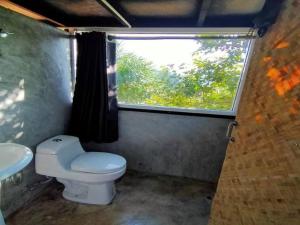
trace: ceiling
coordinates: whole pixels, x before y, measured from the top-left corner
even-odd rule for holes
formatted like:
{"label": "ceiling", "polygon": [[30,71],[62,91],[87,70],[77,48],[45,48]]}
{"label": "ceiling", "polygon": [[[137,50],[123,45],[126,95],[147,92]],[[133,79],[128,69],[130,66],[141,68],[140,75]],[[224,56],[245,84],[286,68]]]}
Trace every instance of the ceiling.
{"label": "ceiling", "polygon": [[105,0],[29,0],[12,0],[12,2],[44,16],[67,27],[124,27],[128,26],[137,27],[253,27],[260,23],[272,23],[275,19],[279,11],[282,0],[253,0],[249,1],[241,0]]}

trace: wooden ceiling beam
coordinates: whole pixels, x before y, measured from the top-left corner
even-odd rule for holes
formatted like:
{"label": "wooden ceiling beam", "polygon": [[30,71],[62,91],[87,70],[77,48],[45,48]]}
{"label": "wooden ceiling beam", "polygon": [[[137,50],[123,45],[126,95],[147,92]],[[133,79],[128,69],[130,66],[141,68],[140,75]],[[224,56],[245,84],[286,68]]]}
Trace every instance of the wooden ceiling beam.
{"label": "wooden ceiling beam", "polygon": [[202,2],[200,6],[198,17],[197,24],[199,26],[203,26],[204,23],[209,10],[210,6],[212,2],[212,0],[202,0]]}
{"label": "wooden ceiling beam", "polygon": [[118,11],[116,9],[109,1],[105,0],[97,0],[97,2],[107,9],[110,13],[124,25],[129,28],[133,27],[131,25],[125,17]]}
{"label": "wooden ceiling beam", "polygon": [[37,13],[23,7],[17,4],[7,0],[0,0],[0,6],[1,6],[10,10],[18,13],[36,20],[44,22],[47,22],[57,27],[65,27],[64,25],[54,20]]}

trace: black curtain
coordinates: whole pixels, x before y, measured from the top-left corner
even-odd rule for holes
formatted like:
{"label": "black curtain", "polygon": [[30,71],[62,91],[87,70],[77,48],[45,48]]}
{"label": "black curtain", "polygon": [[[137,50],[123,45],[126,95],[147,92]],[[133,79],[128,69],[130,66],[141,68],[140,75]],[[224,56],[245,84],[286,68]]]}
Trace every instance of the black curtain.
{"label": "black curtain", "polygon": [[[86,142],[91,141],[100,142],[112,142],[118,140],[118,112],[115,85],[115,47],[114,43],[106,45],[106,33],[92,32],[91,33],[76,34],[77,44],[77,58],[76,81],[72,109],[70,125],[70,134],[79,137],[81,141]],[[108,58],[107,55],[107,46],[108,48]]]}

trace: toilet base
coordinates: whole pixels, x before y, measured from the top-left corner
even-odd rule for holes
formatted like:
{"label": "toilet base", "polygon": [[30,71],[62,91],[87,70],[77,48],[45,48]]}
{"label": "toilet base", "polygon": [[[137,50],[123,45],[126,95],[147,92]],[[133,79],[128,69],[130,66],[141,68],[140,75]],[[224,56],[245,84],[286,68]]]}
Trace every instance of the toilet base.
{"label": "toilet base", "polygon": [[77,202],[89,204],[104,205],[106,205],[110,203],[114,197],[116,193],[114,182],[114,181],[102,183],[87,183],[59,178],[56,179],[61,183],[64,184],[65,188],[63,192],[63,196],[65,199]]}

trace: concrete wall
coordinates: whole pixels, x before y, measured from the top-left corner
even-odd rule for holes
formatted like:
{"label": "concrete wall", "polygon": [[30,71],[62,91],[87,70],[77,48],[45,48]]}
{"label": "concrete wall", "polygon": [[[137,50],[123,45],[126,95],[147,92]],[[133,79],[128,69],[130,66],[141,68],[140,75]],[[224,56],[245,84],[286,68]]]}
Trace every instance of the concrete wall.
{"label": "concrete wall", "polygon": [[[28,146],[34,151],[37,144],[50,137],[64,132],[68,120],[71,101],[70,94],[70,73],[69,50],[69,42],[67,34],[46,25],[9,11],[0,7],[0,27],[7,31],[15,33],[6,38],[0,38],[0,142],[13,142],[22,144]],[[21,174],[23,181],[14,183],[13,179],[11,178],[2,183],[1,192],[2,201],[1,206],[4,211],[5,215],[10,214],[29,200],[39,193],[41,189],[32,192],[26,191],[25,186],[42,178],[34,173],[34,163],[31,163]]]}
{"label": "concrete wall", "polygon": [[276,23],[271,27],[263,38],[259,38],[256,42],[238,112],[237,119],[239,125],[234,130],[233,135],[236,141],[229,144],[215,197],[213,202],[210,225],[300,225],[300,219],[300,49],[299,35],[300,31],[300,5],[298,0],[286,0]]}
{"label": "concrete wall", "polygon": [[109,144],[89,144],[85,146],[88,150],[108,151],[119,154],[125,157],[128,162],[128,168],[140,171],[195,178],[208,181],[217,181],[224,157],[227,144],[227,140],[225,137],[226,130],[230,119],[214,118],[180,115],[163,114],[144,112],[124,111],[120,111],[119,117],[120,121],[120,137],[119,141]]}

